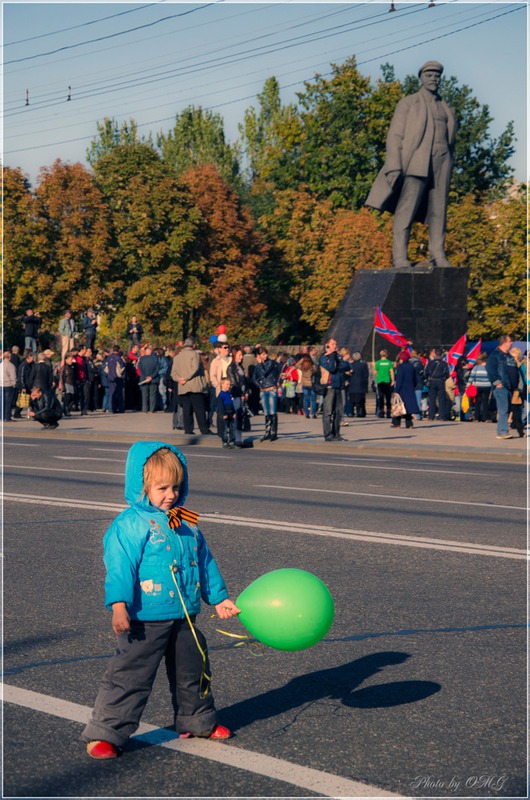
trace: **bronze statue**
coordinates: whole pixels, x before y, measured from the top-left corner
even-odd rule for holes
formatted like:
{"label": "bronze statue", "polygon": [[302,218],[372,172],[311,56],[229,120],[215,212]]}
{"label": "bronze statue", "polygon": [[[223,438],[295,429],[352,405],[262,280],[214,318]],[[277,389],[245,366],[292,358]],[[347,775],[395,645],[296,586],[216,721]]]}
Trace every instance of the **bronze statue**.
{"label": "bronze statue", "polygon": [[444,248],[447,206],[457,125],[454,112],[437,93],[443,67],[438,61],[428,61],[420,69],[418,74],[422,87],[419,91],[400,100],[396,107],[387,137],[385,163],[375,180],[365,204],[381,211],[394,212],[393,235],[393,263],[395,267],[411,267],[408,257],[408,245],[413,221],[427,222],[429,230],[429,255],[432,266],[452,266],[446,257]]}

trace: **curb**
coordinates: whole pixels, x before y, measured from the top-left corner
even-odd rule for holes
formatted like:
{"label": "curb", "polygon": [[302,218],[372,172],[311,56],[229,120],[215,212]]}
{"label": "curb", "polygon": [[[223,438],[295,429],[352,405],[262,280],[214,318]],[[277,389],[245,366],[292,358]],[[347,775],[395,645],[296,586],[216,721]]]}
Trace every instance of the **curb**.
{"label": "curb", "polygon": [[[325,454],[335,456],[348,455],[392,457],[404,457],[417,459],[426,458],[431,459],[507,463],[523,466],[527,461],[527,452],[498,452],[483,448],[474,448],[470,450],[465,447],[423,445],[378,444],[378,440],[370,443],[349,441],[341,442],[305,442],[289,438],[292,434],[280,435],[276,442],[260,442],[258,438],[252,439],[253,447],[247,449],[270,451]],[[85,441],[131,444],[137,441],[159,439],[160,435],[156,433],[122,432],[96,432],[91,430],[84,432],[49,431],[44,434],[45,438],[63,441]],[[215,441],[220,445],[217,438],[167,433],[162,437],[177,446],[213,447]],[[43,432],[39,430],[34,431],[24,430],[18,431],[4,429],[3,439],[16,438],[43,440]]]}

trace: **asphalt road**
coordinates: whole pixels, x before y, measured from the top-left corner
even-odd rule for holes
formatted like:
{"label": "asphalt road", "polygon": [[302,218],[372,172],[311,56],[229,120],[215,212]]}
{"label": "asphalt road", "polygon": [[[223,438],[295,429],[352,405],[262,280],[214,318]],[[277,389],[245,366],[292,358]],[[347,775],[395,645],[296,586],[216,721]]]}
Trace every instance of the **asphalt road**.
{"label": "asphalt road", "polygon": [[[102,535],[123,502],[124,446],[45,440],[36,438],[4,441],[4,688],[5,692],[3,797],[282,797],[287,796],[526,797],[526,475],[522,465],[353,457],[324,453],[229,452],[183,447],[189,463],[191,491],[186,505],[202,514],[200,523],[234,598],[254,579],[272,569],[296,567],[315,573],[328,585],[336,604],[335,622],[324,640],[309,650],[293,653],[233,646],[206,609],[199,619],[210,646],[216,701],[222,720],[237,733],[229,743],[178,742],[166,728],[172,716],[162,669],[143,719],[148,726],[119,760],[103,763],[88,759],[79,737],[115,639],[103,603]],[[220,625],[233,633],[245,633],[237,620]]]}

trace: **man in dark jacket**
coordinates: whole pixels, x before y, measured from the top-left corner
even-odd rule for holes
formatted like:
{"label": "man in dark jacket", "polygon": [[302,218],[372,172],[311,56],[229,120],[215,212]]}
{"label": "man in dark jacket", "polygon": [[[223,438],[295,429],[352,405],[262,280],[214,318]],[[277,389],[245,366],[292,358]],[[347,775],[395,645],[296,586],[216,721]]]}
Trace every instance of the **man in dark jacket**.
{"label": "man in dark jacket", "polygon": [[137,320],[136,316],[133,315],[128,325],[126,333],[129,340],[130,348],[135,344],[139,345],[140,344],[143,332],[143,328],[141,324]]}
{"label": "man in dark jacket", "polygon": [[106,362],[110,396],[111,409],[112,413],[124,413],[124,382],[125,364],[121,355],[119,346],[114,345],[110,354],[107,358]]}
{"label": "man in dark jacket", "polygon": [[83,314],[82,323],[83,330],[85,337],[85,344],[87,349],[94,351],[95,349],[95,345],[96,333],[98,325],[97,319],[95,314],[93,308],[89,308],[84,316]]}
{"label": "man in dark jacket", "polygon": [[340,427],[343,419],[344,405],[345,374],[350,371],[350,364],[342,358],[338,351],[338,346],[335,338],[329,338],[325,343],[324,351],[319,361],[319,366],[328,373],[327,388],[323,403],[323,430],[325,441],[346,441],[340,434]]}
{"label": "man in dark jacket", "polygon": [[513,343],[509,335],[501,335],[498,340],[498,347],[489,355],[486,365],[486,370],[493,388],[493,392],[497,408],[497,439],[508,439],[513,438],[509,431],[508,423],[510,400],[511,396],[510,383],[506,367],[507,355]]}
{"label": "man in dark jacket", "polygon": [[28,309],[23,319],[25,341],[24,345],[26,350],[31,349],[35,355],[37,351],[37,342],[39,329],[42,321],[40,316],[38,313],[34,313],[32,309]]}
{"label": "man in dark jacket", "polygon": [[429,361],[424,370],[424,378],[429,388],[428,405],[428,417],[431,422],[435,419],[436,411],[436,403],[438,403],[438,414],[440,420],[447,421],[450,417],[450,409],[447,408],[448,404],[446,398],[445,383],[450,374],[449,365],[442,359],[442,349],[437,347],[432,349],[429,356]]}
{"label": "man in dark jacket", "polygon": [[31,391],[31,395],[30,407],[28,415],[42,425],[44,429],[54,429],[58,427],[58,422],[62,417],[63,414],[60,402],[53,391],[43,392],[39,386],[34,386]]}
{"label": "man in dark jacket", "polygon": [[[17,371],[17,380],[16,393],[18,399],[18,392],[25,391],[30,394],[35,381],[36,373],[36,368],[33,351],[30,349],[24,352],[24,357]],[[21,418],[21,407],[16,404],[15,407],[14,418]]]}
{"label": "man in dark jacket", "polygon": [[155,354],[150,346],[146,346],[144,350],[144,354],[139,358],[137,366],[140,373],[140,385],[142,401],[142,412],[147,413],[152,413],[156,412],[157,406],[158,391],[160,378],[160,363],[157,355]]}

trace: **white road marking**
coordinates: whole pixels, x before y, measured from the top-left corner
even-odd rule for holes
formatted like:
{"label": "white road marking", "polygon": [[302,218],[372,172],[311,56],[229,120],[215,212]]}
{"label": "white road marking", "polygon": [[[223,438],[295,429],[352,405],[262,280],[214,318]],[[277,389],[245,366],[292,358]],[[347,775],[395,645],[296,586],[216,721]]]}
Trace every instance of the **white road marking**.
{"label": "white road marking", "polygon": [[4,446],[12,446],[17,448],[20,447],[38,447],[38,445],[36,444],[20,443],[10,442],[4,439],[4,443],[3,441]]}
{"label": "white road marking", "polygon": [[[352,780],[238,747],[234,745],[195,739],[181,740],[176,735],[168,740],[168,731],[142,722],[134,739],[139,737],[150,744],[181,753],[204,759],[287,783],[329,797],[401,797],[401,795],[384,791],[374,786]],[[89,707],[3,683],[0,687],[3,691],[3,701],[36,711],[78,723],[86,724],[90,717],[91,711]]]}
{"label": "white road marking", "polygon": [[[328,526],[275,520],[250,518],[212,513],[201,513],[200,519],[210,522],[241,527],[250,527],[276,531],[312,535],[383,544],[388,544],[469,554],[525,560],[528,554],[525,550],[514,548],[438,539],[429,537],[422,537],[352,529],[333,528]],[[81,500],[67,500],[63,498],[38,497],[17,493],[4,493],[4,501],[10,501],[70,508],[95,509],[108,512],[120,512],[126,508],[125,504],[106,503],[99,501]]]}
{"label": "white road marking", "polygon": [[470,471],[463,471],[436,469],[422,468],[396,467],[379,465],[365,464],[361,461],[358,463],[351,463],[350,461],[338,462],[304,461],[305,464],[310,464],[320,466],[328,466],[360,468],[404,472],[413,472],[456,475],[466,475],[476,477],[484,476],[490,479],[490,474],[479,473]]}
{"label": "white road marking", "polygon": [[431,504],[435,503],[442,504],[459,505],[481,507],[491,509],[500,509],[519,510],[526,511],[526,507],[507,505],[493,503],[485,503],[473,501],[464,501],[441,499],[429,497],[420,497],[404,495],[396,495],[338,490],[333,490],[318,488],[273,485],[257,484],[255,488],[269,488],[277,490],[307,492],[346,495],[365,497],[370,497],[403,501],[415,501]]}
{"label": "white road marking", "polygon": [[[227,455],[211,455],[195,453],[196,452],[191,453],[187,452],[185,455],[186,459],[193,458],[206,458],[227,459],[231,457]],[[109,448],[89,448],[90,451],[110,452],[119,453],[128,453],[128,450],[121,450]]]}
{"label": "white road marking", "polygon": [[58,455],[52,457],[59,460],[76,461],[101,461],[117,463],[123,463],[124,458],[114,459],[102,457],[86,457],[64,456],[56,456]]}
{"label": "white road marking", "polygon": [[38,471],[45,471],[64,472],[71,473],[92,474],[102,476],[124,476],[125,472],[109,472],[93,471],[81,469],[65,468],[55,468],[47,466],[46,467],[30,466],[12,465],[4,464],[4,468]]}

